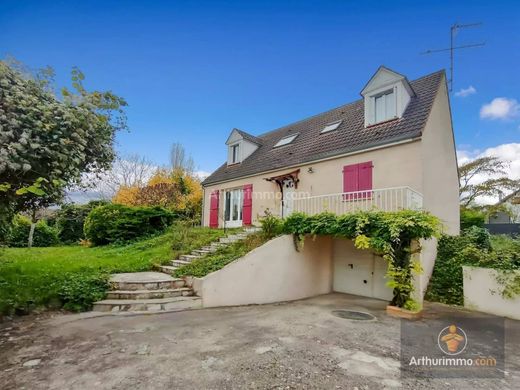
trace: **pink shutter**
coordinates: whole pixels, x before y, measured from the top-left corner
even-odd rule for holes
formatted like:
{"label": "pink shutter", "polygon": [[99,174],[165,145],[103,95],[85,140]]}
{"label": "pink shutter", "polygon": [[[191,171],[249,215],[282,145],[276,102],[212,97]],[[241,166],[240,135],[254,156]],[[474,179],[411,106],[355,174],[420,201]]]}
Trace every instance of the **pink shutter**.
{"label": "pink shutter", "polygon": [[372,167],[373,169],[372,161],[361,163],[360,162],[358,172],[358,191],[368,191],[359,195],[363,198],[371,198],[372,192]]}
{"label": "pink shutter", "polygon": [[248,184],[243,186],[243,208],[242,212],[243,224],[246,225],[251,225],[252,223],[252,194],[253,186],[252,184]]}
{"label": "pink shutter", "polygon": [[[359,164],[351,164],[353,165],[348,165],[343,168],[343,192],[348,193],[358,191]],[[353,200],[356,198],[356,194],[349,194],[343,196],[345,201]]]}
{"label": "pink shutter", "polygon": [[219,224],[218,218],[219,210],[219,190],[215,190],[211,193],[210,198],[210,211],[209,226],[213,228],[218,228]]}

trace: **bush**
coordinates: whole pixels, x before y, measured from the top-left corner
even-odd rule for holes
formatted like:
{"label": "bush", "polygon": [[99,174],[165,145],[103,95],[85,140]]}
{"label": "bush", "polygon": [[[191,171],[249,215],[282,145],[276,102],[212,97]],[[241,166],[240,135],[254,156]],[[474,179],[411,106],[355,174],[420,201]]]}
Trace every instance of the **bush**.
{"label": "bush", "polygon": [[462,266],[464,265],[506,270],[520,269],[520,241],[503,236],[489,236],[488,231],[475,226],[464,231],[461,236],[443,236],[439,241],[437,257],[435,265],[425,298],[428,300],[451,304],[463,305],[463,277]]}
{"label": "bush", "polygon": [[62,243],[69,244],[76,243],[85,238],[84,231],[84,223],[86,218],[93,208],[106,204],[106,202],[100,201],[92,201],[85,205],[69,204],[65,205],[58,211],[56,219],[56,226],[59,232],[59,238]]}
{"label": "bush", "polygon": [[283,227],[283,220],[280,218],[274,215],[267,209],[264,214],[260,219],[261,227],[265,238],[269,239],[273,238],[282,233]]}
{"label": "bush", "polygon": [[167,210],[159,207],[132,207],[114,204],[94,208],[89,214],[85,220],[84,228],[85,236],[95,245],[104,245],[112,243],[121,243],[134,240],[143,237],[151,235],[162,231],[172,223],[174,219],[174,215]]}
{"label": "bush", "polygon": [[[31,223],[28,218],[20,215],[17,215],[14,219],[12,229],[9,236],[8,245],[12,247],[27,247]],[[33,238],[33,246],[38,247],[47,247],[57,245],[59,242],[58,233],[57,229],[48,226],[44,220],[39,220],[36,225]]]}
{"label": "bush", "polygon": [[460,213],[460,224],[461,230],[467,229],[473,226],[483,227],[485,220],[485,213],[479,210],[475,209],[465,208],[461,208]]}
{"label": "bush", "polygon": [[104,299],[109,288],[108,280],[110,276],[106,275],[86,275],[81,273],[79,274],[73,274],[61,282],[58,289],[58,294],[64,309],[77,312],[86,310],[90,308],[94,302]]}

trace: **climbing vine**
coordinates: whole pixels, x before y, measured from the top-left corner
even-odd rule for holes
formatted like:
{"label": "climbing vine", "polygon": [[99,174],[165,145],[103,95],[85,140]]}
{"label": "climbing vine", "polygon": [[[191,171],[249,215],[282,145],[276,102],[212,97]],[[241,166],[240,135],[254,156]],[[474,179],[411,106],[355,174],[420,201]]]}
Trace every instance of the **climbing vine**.
{"label": "climbing vine", "polygon": [[420,251],[418,240],[439,237],[441,225],[439,219],[427,212],[402,210],[397,212],[386,212],[378,211],[360,212],[338,216],[331,213],[323,213],[311,216],[301,213],[294,213],[283,222],[283,232],[294,235],[297,250],[302,247],[306,236],[329,235],[353,240],[356,248],[370,250],[382,257],[388,262],[387,284],[393,291],[392,305],[412,310],[418,310],[418,305],[411,297],[414,290],[412,275],[422,273],[420,263],[414,259],[413,254]]}

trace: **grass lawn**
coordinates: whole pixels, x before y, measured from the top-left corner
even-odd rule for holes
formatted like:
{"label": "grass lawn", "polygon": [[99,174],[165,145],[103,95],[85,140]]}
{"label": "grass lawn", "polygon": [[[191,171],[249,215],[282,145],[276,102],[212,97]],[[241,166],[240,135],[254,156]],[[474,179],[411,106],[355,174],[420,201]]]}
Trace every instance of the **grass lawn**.
{"label": "grass lawn", "polygon": [[79,246],[65,246],[45,248],[10,248],[0,249],[0,313],[8,314],[28,312],[36,308],[46,307],[57,308],[64,306],[68,310],[87,310],[94,301],[104,298],[109,274],[119,272],[134,272],[150,270],[154,264],[166,263],[181,254],[188,253],[225,235],[221,229],[197,228],[187,228],[180,226],[174,226],[164,234],[124,246],[109,246],[88,248]]}

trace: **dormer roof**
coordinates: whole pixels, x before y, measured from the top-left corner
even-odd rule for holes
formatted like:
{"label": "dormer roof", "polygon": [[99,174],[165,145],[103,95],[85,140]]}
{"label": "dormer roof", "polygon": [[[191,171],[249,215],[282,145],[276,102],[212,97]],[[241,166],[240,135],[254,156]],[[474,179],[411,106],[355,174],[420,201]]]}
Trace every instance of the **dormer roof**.
{"label": "dormer roof", "polygon": [[374,74],[369,80],[360,93],[363,97],[364,96],[375,90],[379,89],[396,84],[398,82],[402,82],[404,86],[407,90],[411,97],[416,95],[410,83],[407,78],[403,75],[388,68],[382,65],[378,69]]}
{"label": "dormer roof", "polygon": [[234,128],[231,132],[227,140],[226,139],[226,144],[232,143],[233,142],[240,138],[247,141],[254,143],[258,145],[262,145],[262,141],[261,139],[246,132],[237,128]]}

